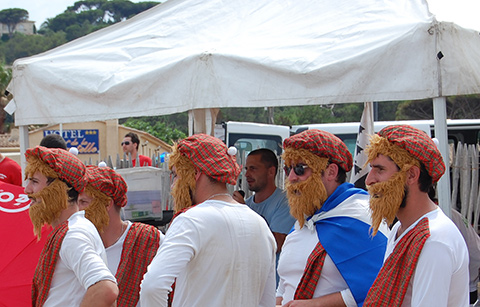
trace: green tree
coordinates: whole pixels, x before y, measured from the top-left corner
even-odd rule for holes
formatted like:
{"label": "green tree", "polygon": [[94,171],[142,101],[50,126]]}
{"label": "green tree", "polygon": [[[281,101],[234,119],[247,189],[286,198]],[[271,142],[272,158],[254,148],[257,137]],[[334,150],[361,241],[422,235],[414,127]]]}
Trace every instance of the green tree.
{"label": "green tree", "polygon": [[0,112],[0,133],[5,133],[8,129],[8,127],[5,127],[5,120],[7,116],[6,112],[3,109],[5,106],[8,100],[5,94],[5,91],[8,85],[11,80],[12,74],[12,72],[10,68],[6,68],[3,63],[0,62],[0,104],[2,108]]}
{"label": "green tree", "polygon": [[8,26],[7,27],[9,33],[9,37],[13,37],[12,36],[18,23],[28,20],[29,16],[29,14],[26,10],[18,8],[11,8],[9,9],[5,9],[0,11],[0,23],[1,23]]}
{"label": "green tree", "polygon": [[[463,96],[453,96],[447,97],[447,118],[454,119],[471,119],[480,118],[480,95],[467,95]],[[399,104],[397,111],[397,119],[433,119],[433,104],[432,99],[423,99],[425,100],[411,101],[406,101]]]}
{"label": "green tree", "polygon": [[24,35],[20,33],[15,33],[12,38],[5,42],[0,44],[0,58],[4,55],[5,63],[11,65],[16,59],[31,56],[48,50],[63,44],[67,41],[66,36],[64,32],[50,32],[45,35]]}
{"label": "green tree", "polygon": [[147,2],[133,3],[127,0],[85,0],[75,2],[73,6],[68,7],[64,12],[52,18],[49,18],[41,27],[39,34],[49,30],[56,32],[59,31],[65,31],[69,41],[97,30],[100,28],[125,20],[137,14],[158,4],[158,2]]}
{"label": "green tree", "polygon": [[169,125],[165,122],[157,119],[160,117],[142,117],[138,118],[130,118],[123,122],[123,125],[143,131],[147,132],[156,137],[172,145],[174,141],[185,138],[187,135],[182,131],[176,128],[175,129],[175,125]]}
{"label": "green tree", "polygon": [[6,68],[4,64],[2,63],[0,63],[0,92],[2,97],[3,97],[6,89],[10,81],[12,76],[12,72],[10,68]]}
{"label": "green tree", "polygon": [[48,18],[46,24],[45,22],[42,26],[42,30],[44,30],[44,28],[48,28],[50,30],[54,32],[63,31],[68,27],[73,25],[76,24],[77,19],[77,15],[73,12],[65,12],[60,14],[53,18]]}
{"label": "green tree", "polygon": [[396,120],[396,113],[398,106],[401,102],[397,101],[391,102],[393,101],[386,101],[384,102],[377,102],[376,105],[376,111],[377,115],[376,117],[378,121],[392,121]]}

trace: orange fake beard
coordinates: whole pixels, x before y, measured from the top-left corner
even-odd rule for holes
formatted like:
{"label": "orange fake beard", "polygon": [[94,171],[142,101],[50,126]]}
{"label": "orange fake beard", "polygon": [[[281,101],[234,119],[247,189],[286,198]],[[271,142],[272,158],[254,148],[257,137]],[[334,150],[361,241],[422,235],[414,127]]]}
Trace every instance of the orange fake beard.
{"label": "orange fake beard", "polygon": [[379,182],[369,186],[367,186],[370,197],[370,208],[372,212],[372,225],[373,235],[376,235],[381,223],[385,220],[388,225],[392,224],[396,215],[396,214],[403,202],[406,194],[406,171],[399,171],[392,176],[389,180],[383,182]]}
{"label": "orange fake beard", "polygon": [[39,240],[41,237],[41,230],[44,224],[51,224],[60,217],[61,212],[68,208],[68,196],[67,192],[69,188],[66,183],[58,179],[56,179],[47,186],[37,193],[28,194],[29,198],[34,198],[36,201],[29,206],[29,215],[34,228],[34,233]]}
{"label": "orange fake beard", "polygon": [[[171,193],[174,201],[174,211],[178,212],[193,205],[194,204],[193,199],[193,194],[195,190],[196,183],[195,182],[195,169],[185,170],[176,182],[172,189]],[[177,168],[177,177],[179,174]]]}
{"label": "orange fake beard", "polygon": [[301,182],[291,183],[287,180],[285,184],[285,188],[287,192],[287,196],[289,203],[291,215],[298,220],[300,227],[304,226],[305,218],[314,214],[316,210],[320,209],[327,198],[327,193],[324,185],[322,181],[322,175],[328,164],[328,158],[324,157],[320,157],[303,148],[298,149],[286,148],[282,156],[286,166],[290,166],[294,162],[302,161],[311,168],[312,173],[305,181]]}
{"label": "orange fake beard", "polygon": [[172,154],[169,159],[170,169],[172,169],[175,165],[177,179],[171,190],[171,194],[173,198],[174,202],[174,212],[178,212],[193,205],[194,204],[193,197],[196,188],[195,173],[195,168],[192,162],[186,157],[181,154],[175,146]]}
{"label": "orange fake beard", "polygon": [[93,198],[93,199],[89,206],[85,210],[85,217],[91,221],[95,226],[100,233],[102,233],[104,229],[109,223],[109,216],[107,211],[107,207],[110,202],[111,198],[106,195],[98,190],[87,184],[85,191],[89,196]]}
{"label": "orange fake beard", "polygon": [[321,179],[321,174],[313,174],[304,181],[295,183],[286,182],[286,186],[287,196],[290,207],[290,212],[293,217],[298,220],[300,227],[303,227],[305,221],[305,217],[312,216],[316,210],[320,209],[327,198],[327,193],[325,188]]}

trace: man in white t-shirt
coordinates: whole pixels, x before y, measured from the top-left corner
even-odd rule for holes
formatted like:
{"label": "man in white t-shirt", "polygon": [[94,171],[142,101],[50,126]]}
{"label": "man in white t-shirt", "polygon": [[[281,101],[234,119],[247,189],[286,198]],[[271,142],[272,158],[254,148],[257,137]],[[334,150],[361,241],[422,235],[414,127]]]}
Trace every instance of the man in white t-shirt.
{"label": "man in white t-shirt", "polygon": [[384,264],[369,292],[363,306],[447,306],[451,307],[468,306],[469,295],[468,286],[468,254],[466,245],[459,231],[455,225],[429,197],[428,193],[433,184],[437,182],[445,171],[445,165],[438,149],[433,141],[425,132],[407,125],[392,125],[384,128],[377,134],[372,136],[367,151],[371,170],[366,179],[366,183],[370,196],[370,206],[372,213],[374,234],[380,223],[385,220],[391,224],[396,216],[399,220],[393,227],[389,235]]}
{"label": "man in white t-shirt", "polygon": [[87,166],[87,185],[84,192],[79,195],[79,206],[86,211],[85,216],[94,223],[99,232],[106,250],[109,270],[116,276],[119,289],[119,295],[117,301],[117,306],[138,306],[141,280],[158,249],[164,236],[158,229],[153,226],[140,223],[132,223],[121,219],[121,210],[127,203],[127,185],[124,179],[114,170],[107,167]]}
{"label": "man in white t-shirt", "polygon": [[275,255],[276,245],[272,234],[263,218],[246,206],[235,201],[228,192],[226,183],[235,185],[240,169],[235,159],[236,150],[227,148],[221,140],[205,134],[197,134],[180,141],[175,145],[169,159],[169,166],[173,175],[172,194],[174,199],[176,215],[173,219],[158,253],[152,262],[145,276],[141,286],[140,300],[143,307],[158,306],[167,306],[168,295],[172,290],[172,285],[175,281],[172,306],[205,306],[214,307],[275,306]]}
{"label": "man in white t-shirt", "polygon": [[84,217],[84,211],[79,211],[77,200],[79,192],[83,191],[86,183],[85,176],[85,166],[77,157],[62,149],[52,149],[39,146],[27,150],[25,154],[27,162],[25,173],[28,181],[24,191],[32,201],[29,210],[36,236],[40,236],[42,225],[47,224],[54,228],[50,234],[42,252],[34,275],[32,289],[32,306],[89,306],[114,306],[118,294],[118,290],[115,279],[107,267],[105,250],[99,235],[93,224]]}

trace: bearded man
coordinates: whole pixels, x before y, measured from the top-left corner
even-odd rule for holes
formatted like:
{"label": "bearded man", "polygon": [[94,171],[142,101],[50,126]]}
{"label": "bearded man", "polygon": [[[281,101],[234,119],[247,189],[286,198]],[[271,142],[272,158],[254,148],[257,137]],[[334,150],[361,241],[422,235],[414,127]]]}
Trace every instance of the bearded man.
{"label": "bearded man", "polygon": [[396,216],[398,220],[388,237],[387,251],[384,264],[365,301],[364,306],[468,306],[469,298],[468,273],[468,254],[466,245],[459,231],[455,225],[429,197],[428,193],[433,184],[437,182],[446,170],[441,154],[432,139],[423,131],[407,125],[395,125],[386,127],[372,137],[368,149],[368,161],[372,168],[366,179],[366,183],[371,196],[370,205],[373,217],[374,233],[383,219],[391,224]]}
{"label": "bearded man", "polygon": [[167,306],[168,293],[172,290],[172,284],[175,280],[175,289],[172,306],[211,306],[216,307],[271,306],[275,306],[275,240],[265,220],[248,207],[235,201],[229,193],[226,184],[234,185],[240,172],[240,168],[236,162],[234,148],[228,149],[220,139],[204,134],[196,134],[176,143],[169,159],[169,167],[173,175],[172,192],[177,214],[167,231],[165,238],[156,257],[152,261],[141,285],[140,300],[142,307],[157,306]]}
{"label": "bearded man", "polygon": [[352,157],[344,143],[333,134],[320,130],[312,129],[293,136],[284,141],[285,174],[287,178],[286,187],[291,213],[297,220],[292,231],[287,237],[282,249],[278,266],[280,281],[277,291],[277,304],[285,306],[361,306],[368,291],[382,265],[387,240],[385,235],[388,231],[386,224],[382,224],[378,236],[371,238],[371,221],[368,205],[368,193],[346,182],[346,173],[352,169]]}
{"label": "bearded man", "polygon": [[118,290],[114,276],[110,272],[105,264],[106,260],[105,250],[99,235],[93,224],[84,217],[84,211],[79,211],[77,203],[78,194],[85,188],[85,167],[79,159],[67,151],[60,149],[48,149],[44,147],[38,146],[25,152],[27,163],[25,174],[28,181],[25,190],[31,200],[29,212],[34,228],[35,233],[39,238],[43,224],[51,225],[54,229],[50,234],[43,249],[35,271],[32,288],[32,306],[113,306],[118,294]]}
{"label": "bearded man", "polygon": [[109,270],[115,275],[118,283],[119,293],[116,306],[137,306],[139,301],[140,283],[159,247],[164,235],[155,227],[141,223],[133,223],[121,220],[121,210],[127,203],[127,184],[120,174],[109,167],[87,166],[87,185],[84,192],[79,195],[79,204],[81,209],[85,209],[85,216],[95,225],[99,232],[106,250]]}

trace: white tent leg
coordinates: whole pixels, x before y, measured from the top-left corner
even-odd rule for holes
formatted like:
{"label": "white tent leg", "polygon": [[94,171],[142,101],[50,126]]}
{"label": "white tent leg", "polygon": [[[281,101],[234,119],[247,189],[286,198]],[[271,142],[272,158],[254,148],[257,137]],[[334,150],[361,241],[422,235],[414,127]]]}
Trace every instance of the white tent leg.
{"label": "white tent leg", "polygon": [[193,110],[189,110],[188,113],[188,135],[190,136],[194,134],[194,115]]}
{"label": "white tent leg", "polygon": [[21,164],[20,164],[22,171],[22,178],[23,180],[25,174],[24,172],[26,165],[25,153],[27,148],[29,148],[29,141],[28,126],[19,126],[19,132],[20,152],[20,160]]}
{"label": "white tent leg", "polygon": [[437,189],[439,204],[440,207],[447,216],[451,218],[450,190],[451,192],[450,185],[449,160],[450,162],[446,117],[446,98],[444,97],[433,98],[434,123],[435,135],[439,142],[439,149],[445,162],[446,168],[445,174],[442,176],[437,184]]}

